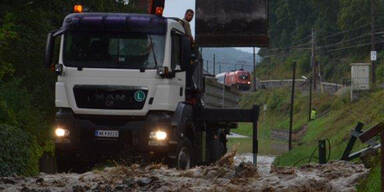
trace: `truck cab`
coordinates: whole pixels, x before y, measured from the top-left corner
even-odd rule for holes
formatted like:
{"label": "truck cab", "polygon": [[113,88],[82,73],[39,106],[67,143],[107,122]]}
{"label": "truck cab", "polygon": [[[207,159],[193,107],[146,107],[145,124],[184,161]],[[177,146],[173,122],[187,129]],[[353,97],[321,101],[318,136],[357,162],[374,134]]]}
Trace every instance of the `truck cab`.
{"label": "truck cab", "polygon": [[[84,162],[88,165],[103,157],[109,157],[123,154],[130,157],[134,156],[166,159],[174,165],[180,168],[187,168],[192,165],[194,158],[201,159],[203,155],[201,150],[202,138],[202,127],[193,122],[193,106],[185,101],[190,95],[193,83],[188,83],[188,76],[191,71],[192,54],[190,39],[184,34],[184,29],[180,20],[147,14],[113,13],[74,13],[65,17],[61,28],[48,34],[45,58],[46,65],[54,69],[57,75],[57,80],[55,90],[55,103],[57,110],[55,128],[55,140],[57,164],[59,172],[74,169],[74,165]],[[59,44],[58,59],[53,62],[54,50],[56,40]]]}
{"label": "truck cab", "polygon": [[56,85],[56,108],[69,108],[76,114],[92,115],[145,116],[151,111],[175,111],[177,103],[185,100],[185,79],[186,73],[184,67],[186,58],[182,58],[182,44],[188,41],[184,36],[184,29],[177,21],[150,15],[126,14],[83,13],[79,14],[71,14],[65,18],[63,27],[65,31],[61,32],[61,37],[59,62],[55,69],[59,73]]}

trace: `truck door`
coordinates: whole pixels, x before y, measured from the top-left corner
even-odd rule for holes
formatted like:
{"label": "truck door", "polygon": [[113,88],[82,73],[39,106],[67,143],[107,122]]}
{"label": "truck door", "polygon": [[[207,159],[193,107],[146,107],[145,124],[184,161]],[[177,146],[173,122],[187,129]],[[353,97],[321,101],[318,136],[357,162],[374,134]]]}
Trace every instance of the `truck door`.
{"label": "truck door", "polygon": [[182,70],[181,64],[182,60],[182,55],[181,57],[182,51],[182,34],[178,32],[174,31],[172,31],[171,35],[172,41],[172,45],[171,50],[172,48],[171,54],[172,52],[171,61],[171,70],[176,73],[175,74],[175,78],[173,78],[174,83],[178,86],[180,87],[179,90],[179,95],[183,100],[185,99],[186,79],[186,71]]}

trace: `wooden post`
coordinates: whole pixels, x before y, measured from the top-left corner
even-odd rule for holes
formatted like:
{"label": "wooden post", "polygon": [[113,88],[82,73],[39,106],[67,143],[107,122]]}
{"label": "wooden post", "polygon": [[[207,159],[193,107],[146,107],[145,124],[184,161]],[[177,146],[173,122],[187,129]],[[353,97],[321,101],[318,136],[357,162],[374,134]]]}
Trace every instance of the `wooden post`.
{"label": "wooden post", "polygon": [[[375,46],[376,42],[375,35],[375,11],[376,13],[375,6],[375,0],[371,0],[371,51],[376,51]],[[376,80],[375,73],[375,61],[371,59],[371,69],[372,67],[371,74],[372,77],[371,78],[372,86],[374,89]]]}
{"label": "wooden post", "polygon": [[257,136],[258,124],[257,126],[258,122],[259,110],[259,106],[255,105],[253,107],[253,163],[256,167],[257,166],[257,162],[258,144],[258,134]]}
{"label": "wooden post", "polygon": [[349,156],[358,137],[361,132],[362,128],[363,128],[364,124],[360,122],[359,121],[355,128],[344,152],[342,156],[341,160],[349,160]]}
{"label": "wooden post", "polygon": [[319,140],[318,142],[318,146],[319,160],[319,164],[325,164],[326,162],[326,140]]}
{"label": "wooden post", "polygon": [[290,112],[290,116],[289,133],[289,150],[293,149],[292,148],[292,135],[293,119],[293,115],[294,101],[295,87],[295,83],[296,67],[296,62],[294,62],[293,65],[292,83],[291,96],[291,101]]}
{"label": "wooden post", "polygon": [[216,75],[216,70],[215,67],[216,69],[215,55],[214,53],[213,55],[213,75]]}
{"label": "wooden post", "polygon": [[383,155],[384,149],[384,131],[382,131],[381,134],[381,191],[384,192],[384,153]]}
{"label": "wooden post", "polygon": [[255,47],[253,47],[253,89],[255,92],[256,88],[256,82],[257,84],[256,80],[257,82],[256,75],[256,58]]}
{"label": "wooden post", "polygon": [[315,51],[316,53],[315,44],[315,32],[313,27],[312,30],[312,56],[311,60],[312,66],[312,73],[313,83],[313,87],[315,90],[316,91],[317,76],[316,71],[316,55]]}
{"label": "wooden post", "polygon": [[312,105],[312,81],[313,83],[312,78],[311,76],[309,79],[309,97],[308,112],[308,121],[311,121]]}

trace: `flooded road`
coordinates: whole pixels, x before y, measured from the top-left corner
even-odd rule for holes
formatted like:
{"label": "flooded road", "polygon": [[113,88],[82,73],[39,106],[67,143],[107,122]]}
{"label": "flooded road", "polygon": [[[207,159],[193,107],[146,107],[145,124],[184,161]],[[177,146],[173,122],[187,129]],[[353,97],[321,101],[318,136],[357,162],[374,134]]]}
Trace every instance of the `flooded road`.
{"label": "flooded road", "polygon": [[279,192],[326,191],[355,191],[355,186],[359,178],[363,177],[368,171],[363,165],[348,163],[350,162],[334,162],[324,165],[309,165],[299,168],[271,168],[274,157],[264,156],[258,156],[258,166],[256,169],[250,162],[252,162],[252,154],[243,154],[235,156],[235,153],[229,153],[215,164],[210,166],[201,166],[182,171],[183,170],[170,169],[165,166],[156,164],[148,166],[130,165],[132,166],[118,166],[109,168],[99,171],[92,171],[81,174],[70,173],[64,174],[51,174],[53,175],[41,174],[36,177],[14,177],[0,178],[0,191],[13,192],[13,191],[36,192],[42,192],[71,191],[78,192],[93,191],[95,192],[122,191],[226,191],[230,192],[235,191],[258,191],[262,192],[273,191]]}
{"label": "flooded road", "polygon": [[[271,167],[275,157],[271,156],[262,156],[258,155],[257,158],[257,168],[259,175],[263,176],[271,174],[270,173]],[[251,153],[246,153],[237,155],[234,158],[236,167],[237,166],[243,162],[249,163],[253,163],[253,154]]]}

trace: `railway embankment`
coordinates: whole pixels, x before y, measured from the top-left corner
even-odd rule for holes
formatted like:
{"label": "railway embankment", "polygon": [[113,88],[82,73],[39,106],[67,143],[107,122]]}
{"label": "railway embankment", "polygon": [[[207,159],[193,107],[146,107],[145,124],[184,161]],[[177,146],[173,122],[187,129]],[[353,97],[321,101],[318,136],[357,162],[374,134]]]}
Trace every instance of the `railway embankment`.
{"label": "railway embankment", "polygon": [[[308,95],[299,91],[295,96],[293,130],[293,149],[289,152],[286,150],[278,155],[274,162],[274,166],[301,166],[310,163],[318,163],[318,140],[325,140],[329,141],[326,159],[330,161],[340,159],[344,151],[351,136],[351,131],[359,121],[365,125],[363,129],[367,129],[384,120],[384,90],[377,90],[363,94],[359,99],[352,102],[348,93],[337,95],[314,93],[312,107],[316,110],[318,115],[312,121],[308,121]],[[266,154],[270,154],[275,153],[276,147],[272,147],[277,141],[282,146],[288,146],[288,139],[290,99],[290,92],[287,88],[272,90],[265,90],[244,95],[242,99],[242,107],[246,107],[255,104],[260,104],[262,111],[259,121],[260,151]],[[379,162],[374,160],[368,179],[360,181],[359,191],[379,191],[380,185]],[[356,151],[366,147],[366,144],[357,141],[353,150]],[[359,158],[354,162],[362,162]],[[379,157],[374,157],[371,159],[376,159]]]}

